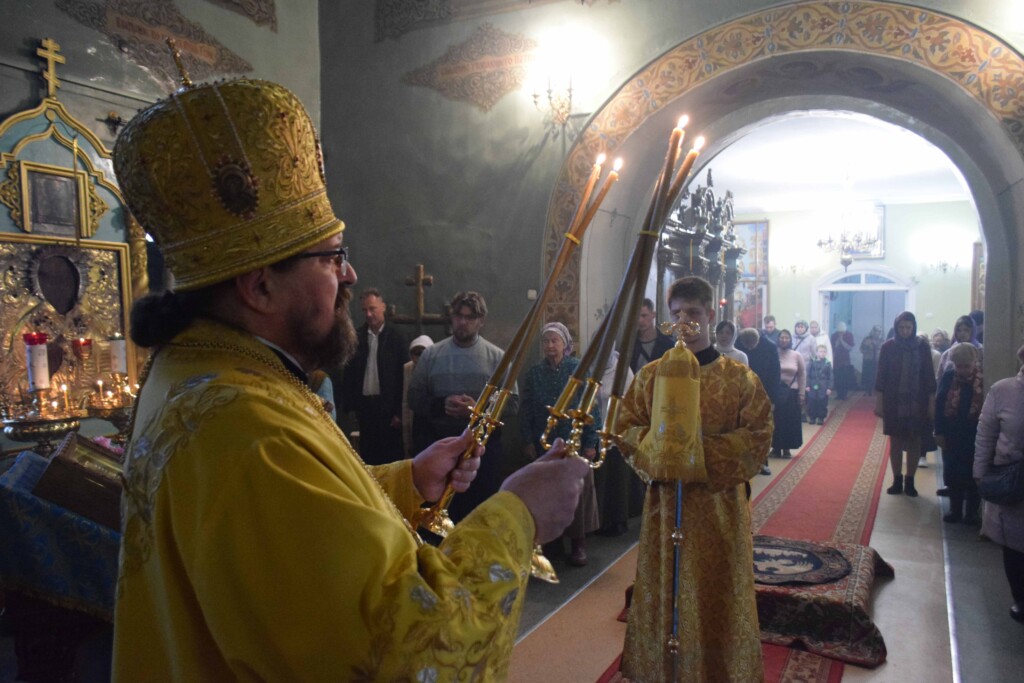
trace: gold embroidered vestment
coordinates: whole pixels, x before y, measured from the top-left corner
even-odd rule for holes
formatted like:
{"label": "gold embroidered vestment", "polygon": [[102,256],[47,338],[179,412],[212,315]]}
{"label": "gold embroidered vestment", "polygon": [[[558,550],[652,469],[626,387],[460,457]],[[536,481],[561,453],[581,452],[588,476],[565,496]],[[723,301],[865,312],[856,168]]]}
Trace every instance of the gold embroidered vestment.
{"label": "gold embroidered vestment", "polygon": [[[709,683],[722,681],[748,683],[764,679],[753,579],[750,513],[745,484],[767,460],[773,427],[770,400],[755,375],[745,366],[723,356],[700,368],[700,416],[706,481],[683,484],[682,527],[683,537],[677,591],[680,648],[676,680]],[[649,485],[644,506],[636,581],[628,622],[622,669],[630,680],[646,683],[672,681],[672,656],[666,644],[672,628],[673,530],[675,526],[676,480],[652,478],[647,473],[666,470],[666,463],[652,461],[650,449],[638,447],[654,423],[658,429],[663,417],[652,415],[656,369],[663,359],[642,368],[624,398],[617,431],[625,436],[632,466]]]}
{"label": "gold embroidered vestment", "polygon": [[140,399],[126,470],[124,530],[115,621],[114,678],[121,681],[175,680],[179,681],[250,680],[294,681],[491,680],[505,676],[525,592],[534,527],[527,508],[513,494],[499,493],[467,517],[439,548],[418,544],[405,520],[422,502],[413,486],[410,460],[367,469],[317,399],[286,370],[269,349],[250,336],[212,322],[198,322],[158,352]]}

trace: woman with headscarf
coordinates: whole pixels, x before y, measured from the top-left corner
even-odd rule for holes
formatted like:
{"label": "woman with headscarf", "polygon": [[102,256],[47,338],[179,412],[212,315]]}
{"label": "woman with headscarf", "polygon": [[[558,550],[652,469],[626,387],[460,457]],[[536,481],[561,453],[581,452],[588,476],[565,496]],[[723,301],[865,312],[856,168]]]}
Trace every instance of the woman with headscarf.
{"label": "woman with headscarf", "polygon": [[[1016,376],[1001,380],[992,385],[984,401],[979,420],[974,456],[973,475],[976,483],[994,466],[1008,465],[1024,459],[1024,367]],[[1010,611],[1011,618],[1024,623],[1024,502],[1013,504],[986,503],[983,518],[982,533],[994,542],[1003,546],[1003,562],[1013,601]],[[1018,361],[1024,364],[1024,345],[1017,350]]]}
{"label": "woman with headscarf", "polygon": [[802,445],[802,431],[801,418],[805,398],[806,380],[806,368],[802,355],[792,349],[792,334],[786,329],[780,331],[778,338],[778,351],[781,375],[778,400],[774,407],[774,429],[770,456],[786,458],[792,457],[791,449],[799,449]]}
{"label": "woman with headscarf", "polygon": [[941,328],[935,328],[932,333],[930,341],[933,350],[937,351],[940,355],[951,347],[951,339],[949,333],[945,330]]}
{"label": "woman with headscarf", "polygon": [[877,367],[877,361],[878,353],[883,342],[881,326],[876,325],[871,328],[869,333],[861,342],[860,349],[862,356],[862,363],[861,386],[866,395],[872,395]]}
{"label": "woman with headscarf", "polygon": [[948,370],[953,366],[949,356],[953,349],[960,344],[969,344],[977,348],[977,361],[979,365],[983,365],[983,347],[977,337],[976,323],[968,314],[957,318],[954,328],[952,345],[940,356],[938,368],[936,372],[936,379],[940,378]]}
{"label": "woman with headscarf", "polygon": [[935,408],[935,440],[942,450],[943,480],[947,488],[951,511],[943,517],[944,522],[953,523],[963,521],[969,525],[979,522],[980,497],[972,476],[977,428],[983,401],[982,372],[976,361],[977,353],[973,345],[961,344],[951,354],[953,366],[939,379]]}
{"label": "woman with headscarf", "polygon": [[[897,316],[894,322],[895,336],[881,345],[875,384],[876,397],[875,414],[883,419],[883,433],[890,437],[890,461],[894,482],[886,492],[893,495],[904,493],[912,498],[918,495],[914,482],[919,460],[922,455],[922,441],[925,434],[931,434],[934,415],[935,378],[932,369],[929,343],[917,337],[916,317],[911,313],[905,311]],[[906,478],[902,468],[904,451],[906,455]]]}
{"label": "woman with headscarf", "polygon": [[[547,407],[555,404],[567,382],[579,365],[579,359],[571,355],[573,348],[573,338],[563,323],[553,322],[545,325],[541,333],[541,348],[543,360],[526,372],[520,399],[521,431],[524,443],[524,455],[531,461],[546,450],[541,443],[549,415]],[[564,533],[571,541],[570,564],[581,567],[587,563],[585,535],[597,529],[599,525],[593,470],[589,470],[586,478],[574,520]],[[584,427],[581,440],[581,456],[591,460],[595,459],[598,442],[597,429],[600,425],[599,407],[595,405],[591,414],[595,421]],[[562,420],[549,435],[549,443],[559,436],[568,442],[571,427],[569,420]],[[578,394],[569,407],[577,407],[580,399]]]}

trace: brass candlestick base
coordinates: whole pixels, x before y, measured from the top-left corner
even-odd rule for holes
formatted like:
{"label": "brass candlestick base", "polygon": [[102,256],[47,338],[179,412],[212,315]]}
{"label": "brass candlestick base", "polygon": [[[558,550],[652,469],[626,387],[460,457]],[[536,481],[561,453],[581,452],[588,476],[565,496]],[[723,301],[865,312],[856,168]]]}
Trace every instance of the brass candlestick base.
{"label": "brass candlestick base", "polygon": [[45,457],[55,449],[54,442],[58,442],[70,432],[77,432],[80,427],[80,417],[76,415],[63,415],[63,416],[11,418],[3,420],[4,428],[4,434],[13,441],[36,444],[34,451]]}
{"label": "brass candlestick base", "polygon": [[543,553],[542,546],[536,544],[531,557],[531,576],[538,579],[553,584],[561,583],[549,559]]}
{"label": "brass candlestick base", "polygon": [[118,430],[112,441],[123,446],[126,442],[128,437],[127,430],[130,424],[131,412],[131,406],[99,406],[88,404],[87,411],[89,417],[105,420],[111,423]]}
{"label": "brass candlestick base", "polygon": [[442,509],[432,512],[427,510],[430,514],[425,515],[419,526],[442,538],[446,538],[450,533],[454,531],[455,524],[450,518],[447,509]]}

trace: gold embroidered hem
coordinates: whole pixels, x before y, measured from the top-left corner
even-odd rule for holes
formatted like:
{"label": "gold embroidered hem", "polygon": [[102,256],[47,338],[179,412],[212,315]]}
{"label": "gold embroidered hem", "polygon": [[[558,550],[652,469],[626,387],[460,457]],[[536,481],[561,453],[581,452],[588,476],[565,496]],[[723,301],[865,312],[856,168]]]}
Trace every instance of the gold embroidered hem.
{"label": "gold embroidered hem", "polygon": [[504,678],[522,607],[534,531],[532,518],[520,499],[506,492],[495,496],[464,520],[439,548],[418,544],[403,517],[422,503],[413,486],[409,461],[371,469],[363,464],[314,394],[293,379],[270,351],[252,337],[213,323],[200,321],[157,353],[141,396],[125,472],[124,529],[115,619],[114,680],[352,680],[488,680]]}
{"label": "gold embroidered hem", "polygon": [[[678,681],[709,682],[747,682],[764,680],[753,578],[749,505],[743,484],[758,473],[770,447],[772,424],[771,403],[756,376],[743,364],[721,357],[700,369],[700,409],[703,448],[708,482],[683,485],[681,562],[676,586],[680,644],[675,673]],[[650,481],[643,514],[636,582],[628,622],[622,669],[628,679],[648,683],[673,680],[673,656],[666,645],[672,629],[672,585],[674,550],[671,534],[675,527],[676,481]],[[642,368],[623,401],[618,430],[633,428],[641,441],[653,422],[655,363]],[[640,471],[635,454],[628,459]]]}

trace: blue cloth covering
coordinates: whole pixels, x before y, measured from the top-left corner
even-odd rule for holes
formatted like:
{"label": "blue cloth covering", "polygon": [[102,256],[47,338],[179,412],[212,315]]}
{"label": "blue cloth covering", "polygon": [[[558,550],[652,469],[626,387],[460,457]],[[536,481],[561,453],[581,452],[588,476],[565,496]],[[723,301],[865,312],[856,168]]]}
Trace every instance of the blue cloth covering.
{"label": "blue cloth covering", "polygon": [[48,460],[27,450],[18,455],[13,465],[0,475],[0,586],[63,607],[83,612],[109,621],[113,620],[114,598],[117,576],[120,534],[103,526],[32,494],[32,490],[44,472]]}

